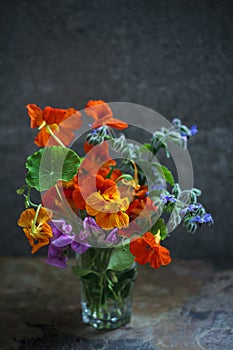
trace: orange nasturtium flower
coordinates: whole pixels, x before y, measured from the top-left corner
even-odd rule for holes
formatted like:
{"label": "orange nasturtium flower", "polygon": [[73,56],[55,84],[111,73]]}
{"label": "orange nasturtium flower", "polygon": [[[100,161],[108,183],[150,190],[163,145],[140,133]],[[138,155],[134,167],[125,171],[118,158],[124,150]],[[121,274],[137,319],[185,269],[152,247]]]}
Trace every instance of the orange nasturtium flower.
{"label": "orange nasturtium flower", "polygon": [[47,223],[52,218],[48,215],[48,211],[43,207],[38,208],[37,212],[33,208],[27,209],[21,213],[21,215],[18,221],[18,225],[23,228],[25,235],[28,240],[30,245],[31,245],[32,249],[31,253],[35,253],[37,250],[46,245],[49,244],[49,238],[53,236],[51,226]]}
{"label": "orange nasturtium flower", "polygon": [[171,261],[170,253],[168,249],[160,245],[160,232],[154,236],[151,232],[147,232],[141,237],[133,239],[130,243],[130,251],[135,257],[135,261],[142,265],[147,264],[145,263],[150,263],[150,266],[154,268],[158,268],[162,265],[168,265]]}
{"label": "orange nasturtium flower", "polygon": [[37,105],[33,104],[29,104],[25,107],[27,107],[28,114],[31,120],[30,128],[38,128],[39,132],[34,140],[35,144],[41,147],[48,145],[55,145],[59,144],[59,141],[67,147],[74,137],[73,130],[80,128],[81,124],[81,113],[73,108],[70,108],[66,110],[64,109],[53,108],[48,106],[41,110]]}
{"label": "orange nasturtium flower", "polygon": [[[129,217],[125,212],[129,205],[129,201],[127,197],[121,198],[118,190],[116,185],[112,185],[113,180],[105,180],[103,187],[102,192],[94,192],[90,194],[86,200],[86,210],[89,216],[95,216],[96,221],[97,225],[98,225],[104,229],[109,229],[127,227],[129,223]],[[107,186],[109,182],[110,187]]]}
{"label": "orange nasturtium flower", "polygon": [[92,124],[92,128],[97,128],[103,125],[107,125],[113,128],[120,130],[124,129],[128,127],[128,124],[118,119],[113,117],[113,113],[110,107],[107,103],[102,100],[89,100],[87,104],[85,110],[86,114],[94,119],[94,123]]}

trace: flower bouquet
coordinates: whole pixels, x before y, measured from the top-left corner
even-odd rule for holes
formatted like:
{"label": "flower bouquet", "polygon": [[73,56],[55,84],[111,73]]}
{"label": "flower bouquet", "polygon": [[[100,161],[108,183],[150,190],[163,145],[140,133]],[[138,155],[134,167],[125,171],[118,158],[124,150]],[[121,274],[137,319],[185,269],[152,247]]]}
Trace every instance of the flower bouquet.
{"label": "flower bouquet", "polygon": [[[25,197],[26,210],[22,212],[18,221],[34,253],[44,246],[48,245],[47,263],[62,268],[67,266],[68,256],[76,256],[73,272],[80,277],[82,314],[83,321],[99,329],[113,329],[130,322],[133,286],[137,272],[137,263],[141,265],[149,263],[152,268],[156,269],[171,262],[170,251],[161,244],[182,221],[188,232],[194,232],[200,225],[213,223],[213,218],[198,201],[201,191],[196,188],[183,188],[175,180],[170,170],[156,159],[160,150],[169,158],[174,149],[181,149],[186,155],[188,138],[197,133],[196,125],[189,128],[176,119],[150,134],[149,143],[138,144],[128,140],[122,130],[127,129],[130,124],[117,118],[113,111],[113,107],[101,100],[96,101],[90,100],[82,112],[72,108],[66,110],[48,107],[42,110],[35,104],[27,104],[27,111],[30,118],[31,128],[38,128],[39,132],[33,141],[40,149],[28,157],[26,163],[27,172],[24,185],[17,192]],[[34,203],[33,189],[41,194],[40,203]],[[85,119],[89,125],[83,127]]]}

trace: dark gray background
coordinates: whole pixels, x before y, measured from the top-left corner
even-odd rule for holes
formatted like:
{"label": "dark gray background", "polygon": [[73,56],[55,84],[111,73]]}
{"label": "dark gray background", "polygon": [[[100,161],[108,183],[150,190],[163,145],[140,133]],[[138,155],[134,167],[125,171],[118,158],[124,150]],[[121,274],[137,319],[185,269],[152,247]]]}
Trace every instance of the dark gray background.
{"label": "dark gray background", "polygon": [[25,109],[26,103],[35,103],[43,107],[47,105],[63,108],[72,106],[82,110],[88,99],[103,99],[110,102],[120,101],[140,104],[154,109],[170,120],[175,117],[180,117],[187,125],[198,124],[200,132],[190,143],[190,149],[195,175],[195,185],[203,190],[202,201],[215,218],[215,226],[203,228],[191,237],[179,227],[165,243],[172,249],[172,256],[212,259],[216,264],[225,264],[232,260],[233,235],[232,230],[232,139],[233,81],[232,77],[233,33],[233,14],[231,1],[177,1],[151,1],[88,1],[84,0],[44,1],[1,1],[1,37],[0,41],[1,53],[0,67],[1,105],[1,127],[0,132],[1,154],[1,239],[0,252],[5,255],[18,255],[29,254],[30,248],[16,222],[23,207],[23,198],[16,195],[14,190],[23,184],[25,172],[24,167],[25,157],[37,149],[33,142],[34,130],[29,130],[29,121]]}

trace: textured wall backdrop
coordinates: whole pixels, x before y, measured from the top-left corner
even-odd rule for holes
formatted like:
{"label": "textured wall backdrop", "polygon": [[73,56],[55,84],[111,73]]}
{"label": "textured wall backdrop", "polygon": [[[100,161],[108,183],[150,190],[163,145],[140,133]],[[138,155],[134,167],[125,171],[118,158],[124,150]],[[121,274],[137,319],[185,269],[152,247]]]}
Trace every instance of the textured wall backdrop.
{"label": "textured wall backdrop", "polygon": [[232,168],[232,116],[233,104],[232,93],[233,89],[232,68],[233,42],[233,8],[231,2],[223,0],[207,1],[160,0],[89,1],[82,0],[50,1],[12,0],[14,1],[1,1],[1,37],[0,41],[1,53],[0,67],[1,105],[1,127],[0,132],[1,154],[1,240],[0,249],[2,254],[17,255],[28,254],[30,250],[22,232],[15,223],[23,206],[23,200],[15,194],[15,189],[21,186],[25,174],[24,167],[25,157],[37,148],[32,143],[34,132],[29,129],[29,121],[24,108],[27,103],[35,103],[43,107],[47,105],[63,108],[72,106],[82,109],[88,99],[99,99],[137,103],[154,109],[169,119],[179,117],[190,126],[197,122],[200,132],[190,143],[189,147],[195,173],[195,185],[203,190],[203,202],[214,216],[216,222],[214,227],[206,227],[191,237],[179,227],[166,243],[172,250],[172,255],[188,258],[210,258],[217,262],[225,262],[233,259],[232,254],[233,239],[232,230],[232,199],[231,195],[233,183]]}

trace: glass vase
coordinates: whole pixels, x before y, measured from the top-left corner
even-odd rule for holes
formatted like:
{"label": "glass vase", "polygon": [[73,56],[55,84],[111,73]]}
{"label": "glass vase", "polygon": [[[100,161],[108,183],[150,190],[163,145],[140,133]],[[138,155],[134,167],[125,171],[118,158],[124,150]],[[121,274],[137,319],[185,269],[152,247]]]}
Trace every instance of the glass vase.
{"label": "glass vase", "polygon": [[118,328],[130,322],[132,310],[132,302],[134,283],[137,273],[136,263],[134,264],[128,269],[121,271],[108,270],[107,268],[108,259],[111,249],[106,248],[102,249],[92,248],[78,257],[78,268],[80,279],[80,286],[81,306],[82,318],[83,322],[92,326],[97,329],[107,329],[109,330]]}

